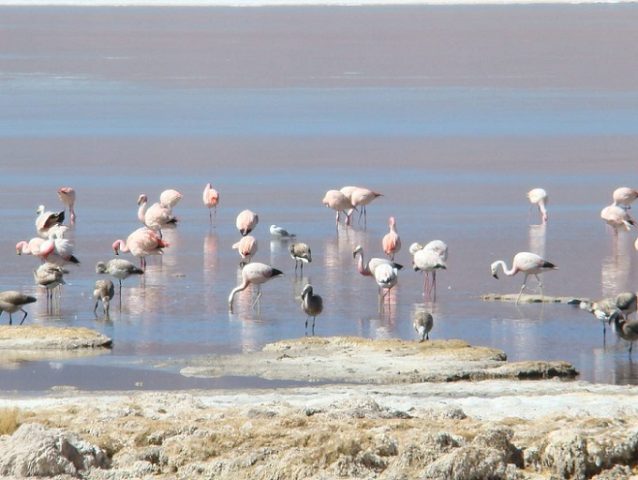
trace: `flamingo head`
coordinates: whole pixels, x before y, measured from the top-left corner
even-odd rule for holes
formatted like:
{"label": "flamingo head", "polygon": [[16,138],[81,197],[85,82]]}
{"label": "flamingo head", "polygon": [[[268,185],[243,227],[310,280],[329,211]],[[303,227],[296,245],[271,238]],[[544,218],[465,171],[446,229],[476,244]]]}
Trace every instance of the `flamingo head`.
{"label": "flamingo head", "polygon": [[121,240],[116,240],[112,245],[115,255],[119,255],[119,253],[121,246]]}
{"label": "flamingo head", "polygon": [[392,217],[389,217],[388,225],[391,227],[396,226],[396,221],[394,216],[390,216]]}
{"label": "flamingo head", "polygon": [[499,262],[495,262],[491,264],[491,274],[495,279],[499,279],[497,272]]}
{"label": "flamingo head", "polygon": [[97,262],[95,269],[96,271],[96,273],[101,274],[106,273],[107,269],[105,262],[101,261]]}
{"label": "flamingo head", "polygon": [[71,187],[60,187],[57,191],[59,198],[63,201],[66,199],[69,203],[73,202],[75,199],[76,194],[75,190]]}
{"label": "flamingo head", "polygon": [[137,205],[139,206],[145,203],[147,203],[148,199],[146,194],[140,194],[137,201]]}
{"label": "flamingo head", "polygon": [[363,252],[363,248],[361,245],[357,245],[353,251],[353,258],[356,258],[357,254],[361,253]]}
{"label": "flamingo head", "polygon": [[17,255],[21,255],[22,254],[24,249],[28,246],[28,243],[25,241],[21,241],[16,244],[16,253]]}
{"label": "flamingo head", "polygon": [[312,295],[313,291],[313,289],[312,285],[308,284],[306,284],[303,289],[301,293],[301,297],[303,301],[308,295]]}
{"label": "flamingo head", "polygon": [[45,211],[45,209],[44,205],[39,205],[37,209],[36,210],[36,214],[40,215],[41,214]]}

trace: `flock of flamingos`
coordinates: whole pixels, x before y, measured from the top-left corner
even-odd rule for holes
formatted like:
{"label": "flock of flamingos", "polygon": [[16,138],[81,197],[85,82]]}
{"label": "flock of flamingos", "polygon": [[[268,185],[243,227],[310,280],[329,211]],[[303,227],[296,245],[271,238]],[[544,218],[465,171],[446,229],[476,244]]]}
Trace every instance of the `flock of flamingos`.
{"label": "flock of flamingos", "polygon": [[[35,283],[46,289],[47,302],[52,302],[54,289],[64,283],[65,264],[80,262],[73,254],[74,245],[68,233],[76,223],[75,207],[76,193],[72,187],[60,187],[56,193],[66,209],[56,212],[38,208],[35,223],[37,236],[28,241],[19,241],[16,246],[16,253],[40,257],[42,263],[34,272]],[[120,258],[96,263],[97,274],[107,274],[117,279],[121,298],[122,281],[130,276],[144,274],[147,256],[160,254],[170,245],[162,238],[162,227],[178,222],[172,211],[183,196],[174,188],[161,192],[159,201],[150,205],[145,193],[138,197],[138,219],[143,225],[124,239],[116,239],[112,245],[115,254],[130,253],[139,259],[139,267],[130,261]],[[251,285],[256,286],[256,296],[252,303],[253,308],[260,302],[262,284],[281,275],[281,271],[267,264],[251,261],[257,249],[257,240],[250,234],[259,221],[258,214],[246,209],[236,217],[236,227],[243,238],[231,247],[237,250],[241,258],[241,283],[230,292],[228,299],[229,312],[233,310],[234,297]],[[394,256],[402,248],[394,217],[389,217],[389,230],[380,243],[387,258],[365,258],[362,246],[356,246],[353,252],[358,272],[375,280],[379,293],[379,308],[383,309],[386,295],[397,283],[399,270],[403,267],[394,262]],[[630,342],[629,353],[638,335],[638,319],[630,320],[629,315],[637,310],[637,298],[635,292],[623,292],[615,297],[602,299],[596,302],[583,302],[580,307],[595,315],[604,325],[613,323],[619,336]],[[351,224],[358,213],[358,222],[367,222],[366,206],[382,195],[367,188],[349,186],[327,191],[321,203],[335,211],[335,223]],[[448,247],[442,240],[435,240],[423,245],[415,242],[409,246],[413,270],[424,272],[424,296],[434,301],[436,297],[436,271],[447,267]],[[540,273],[556,269],[555,265],[538,255],[530,252],[519,252],[514,256],[510,268],[502,259],[491,264],[491,273],[496,279],[500,268],[507,277],[521,272],[524,277],[516,302],[518,304],[530,276],[534,276],[543,295]],[[637,224],[629,212],[632,202],[638,198],[638,190],[622,186],[613,192],[613,203],[601,210],[601,218],[612,227],[615,236],[620,229],[628,230]],[[289,252],[295,263],[295,270],[312,261],[311,249],[307,244],[296,241],[295,235],[276,225],[270,225],[270,232],[273,237],[290,239]],[[12,314],[20,310],[23,314],[20,324],[27,318],[25,305],[35,302],[36,298],[17,291],[0,291],[0,316],[5,310],[9,315],[9,325],[13,321]],[[301,294],[301,307],[306,315],[306,332],[311,317],[313,336],[316,318],[323,310],[323,299],[314,292],[312,285],[306,283]],[[109,305],[116,293],[112,280],[103,278],[96,281],[93,295],[96,301],[94,312],[101,301],[104,314],[109,315]],[[541,222],[546,223],[548,219],[547,207],[548,195],[543,188],[534,188],[527,193],[528,200],[539,209]],[[433,325],[432,315],[424,311],[414,317],[413,325],[421,341],[427,340]],[[208,208],[211,222],[219,201],[219,193],[208,183],[203,190],[203,205]],[[68,209],[69,225],[63,225]],[[634,245],[638,250],[638,239]]]}

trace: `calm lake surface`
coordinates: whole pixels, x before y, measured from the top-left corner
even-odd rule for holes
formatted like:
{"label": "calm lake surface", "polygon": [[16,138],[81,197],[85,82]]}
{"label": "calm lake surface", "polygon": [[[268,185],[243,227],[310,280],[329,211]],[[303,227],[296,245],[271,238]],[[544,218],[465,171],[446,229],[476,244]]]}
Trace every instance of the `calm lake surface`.
{"label": "calm lake surface", "polygon": [[[517,293],[523,277],[492,279],[488,265],[522,251],[537,251],[560,268],[544,276],[545,294],[598,298],[638,288],[636,231],[614,238],[598,216],[616,186],[638,186],[638,29],[638,5],[555,6],[317,8],[0,8],[0,152],[3,216],[0,287],[36,295],[39,302],[28,307],[28,324],[93,327],[114,339],[113,351],[105,355],[13,362],[8,353],[0,371],[1,390],[42,391],[61,384],[96,390],[258,387],[284,383],[232,378],[201,380],[183,378],[164,364],[198,354],[251,352],[270,342],[304,335],[304,319],[297,296],[308,281],[324,297],[325,311],[317,320],[316,334],[414,339],[411,316],[424,303],[421,274],[412,271],[408,245],[442,238],[449,246],[448,270],[438,274],[438,301],[424,305],[434,313],[433,339],[456,338],[505,350],[510,360],[561,359],[575,363],[581,379],[604,383],[638,384],[638,361],[627,355],[627,344],[609,330],[604,343],[601,324],[591,315],[570,305],[517,305],[480,301],[482,293]],[[120,310],[115,298],[110,321],[93,315],[94,263],[112,258],[111,243],[139,227],[136,215],[138,194],[147,193],[154,202],[165,188],[176,188],[185,196],[174,210],[180,225],[163,233],[170,246],[162,258],[152,257],[144,277],[125,280]],[[47,309],[44,294],[32,284],[36,258],[15,255],[15,242],[35,236],[35,210],[40,203],[52,210],[62,209],[55,190],[66,184],[77,190],[76,256],[83,262],[70,268],[58,309]],[[284,270],[285,276],[264,285],[260,311],[251,310],[249,289],[238,296],[234,315],[228,313],[227,296],[240,279],[234,218],[245,207],[259,213],[257,260]],[[360,243],[368,256],[382,256],[381,243],[390,215],[395,216],[404,247],[396,259],[405,266],[387,308],[379,313],[375,281],[357,274],[351,252]],[[320,205],[326,190],[347,185],[367,186],[384,194],[368,207],[367,225],[335,228],[333,212]],[[268,225],[283,225],[312,247],[313,262],[297,275],[285,243],[269,237]],[[537,210],[531,210],[524,193],[540,185],[550,193],[549,224],[539,227]],[[207,181],[220,191],[221,201],[212,227],[200,196]]]}

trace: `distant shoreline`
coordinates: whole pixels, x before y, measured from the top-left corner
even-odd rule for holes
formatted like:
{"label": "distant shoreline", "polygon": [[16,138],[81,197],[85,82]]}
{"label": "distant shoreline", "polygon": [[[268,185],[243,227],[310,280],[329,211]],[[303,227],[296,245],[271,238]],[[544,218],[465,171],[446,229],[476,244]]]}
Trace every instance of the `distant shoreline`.
{"label": "distant shoreline", "polygon": [[89,0],[82,2],[78,0],[0,0],[0,6],[19,6],[30,7],[35,6],[50,7],[54,6],[77,7],[232,7],[243,8],[278,7],[381,7],[404,6],[487,6],[526,5],[590,5],[637,4],[638,0],[516,0],[371,0],[243,0],[189,0],[182,2],[175,0]]}

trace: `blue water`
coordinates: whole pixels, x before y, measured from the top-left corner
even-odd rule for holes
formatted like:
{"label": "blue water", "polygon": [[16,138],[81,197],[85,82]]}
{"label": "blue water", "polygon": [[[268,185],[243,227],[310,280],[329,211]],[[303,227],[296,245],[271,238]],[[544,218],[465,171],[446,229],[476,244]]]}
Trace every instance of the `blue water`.
{"label": "blue water", "polygon": [[[193,380],[180,377],[173,363],[196,355],[253,351],[272,341],[302,336],[304,319],[297,296],[307,281],[324,297],[325,311],[317,320],[316,334],[414,339],[410,317],[424,302],[421,275],[412,271],[407,247],[414,241],[445,240],[451,249],[448,270],[439,274],[438,301],[424,304],[435,316],[432,339],[455,338],[503,349],[510,359],[564,359],[574,363],[584,379],[597,382],[638,383],[638,374],[624,344],[609,330],[604,343],[601,323],[576,307],[561,305],[515,305],[480,301],[480,295],[490,292],[517,293],[523,278],[491,279],[488,265],[498,258],[509,262],[516,251],[535,250],[560,267],[544,277],[546,294],[597,298],[637,287],[638,273],[635,231],[615,239],[598,217],[617,185],[638,186],[635,153],[638,143],[638,91],[583,87],[475,85],[405,86],[388,82],[378,86],[304,86],[247,88],[185,87],[178,70],[173,78],[149,81],[153,74],[121,80],[77,66],[99,54],[89,47],[51,53],[0,46],[0,164],[2,171],[1,289],[18,289],[39,297],[29,309],[28,324],[90,326],[113,338],[113,350],[102,355],[4,363],[11,368],[0,369],[0,389],[31,391],[62,384],[89,389],[148,388],[217,388],[271,386],[256,379]],[[94,263],[112,257],[111,243],[138,228],[135,200],[142,191],[154,200],[164,188],[178,188],[185,197],[175,209],[180,225],[163,233],[170,245],[162,258],[152,258],[144,277],[125,280],[121,304],[115,298],[111,319],[93,316]],[[78,219],[74,234],[80,267],[72,267],[58,307],[49,308],[31,280],[36,259],[15,255],[14,243],[34,236],[35,207],[62,208],[54,192],[61,185],[73,185],[78,193]],[[256,259],[282,269],[286,276],[264,285],[260,311],[251,310],[251,291],[237,296],[235,313],[228,314],[227,296],[238,281],[238,256],[231,246],[238,238],[234,217],[246,207],[260,213],[260,223],[254,233],[260,245]],[[351,250],[360,243],[368,255],[380,256],[388,216],[395,215],[404,246],[396,260],[405,265],[388,308],[379,312],[375,282],[356,273]],[[369,206],[367,224],[335,228],[333,213],[320,204],[325,190],[351,184],[368,186],[385,194]],[[284,243],[269,238],[269,224],[283,225],[312,247],[314,260],[298,275]],[[537,212],[529,208],[524,192],[541,185],[550,192],[550,224],[539,228]],[[221,202],[212,227],[200,194],[209,180],[221,193]],[[38,17],[38,25],[53,26],[58,10]],[[144,33],[162,31],[163,23],[140,25]],[[78,12],[65,9],[65,22]]]}

